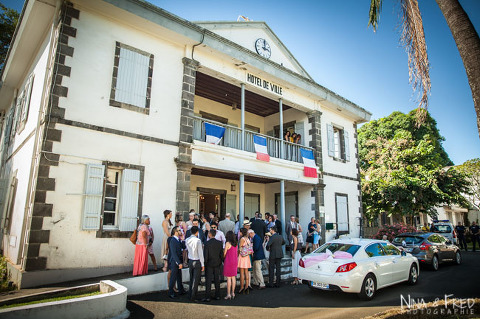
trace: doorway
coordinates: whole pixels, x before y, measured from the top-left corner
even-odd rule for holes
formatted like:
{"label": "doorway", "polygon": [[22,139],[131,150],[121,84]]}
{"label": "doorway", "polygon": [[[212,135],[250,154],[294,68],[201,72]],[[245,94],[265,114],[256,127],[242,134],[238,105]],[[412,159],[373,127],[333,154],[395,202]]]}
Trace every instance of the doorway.
{"label": "doorway", "polygon": [[199,194],[199,212],[202,213],[202,212],[206,215],[213,211],[220,220],[224,218],[226,210],[226,197],[227,191],[223,190],[204,188],[198,187],[197,190]]}
{"label": "doorway", "polygon": [[[298,192],[289,192],[285,193],[285,217],[288,221],[290,215],[294,215],[295,217],[299,217],[298,208]],[[280,193],[276,193],[275,196],[275,213],[280,219]]]}

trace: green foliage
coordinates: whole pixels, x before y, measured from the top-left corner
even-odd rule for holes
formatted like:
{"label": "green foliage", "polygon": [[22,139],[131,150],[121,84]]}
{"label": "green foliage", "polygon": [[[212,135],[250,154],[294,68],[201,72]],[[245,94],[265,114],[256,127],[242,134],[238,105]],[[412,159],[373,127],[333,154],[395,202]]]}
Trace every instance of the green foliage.
{"label": "green foliage", "polygon": [[10,9],[6,7],[0,2],[0,71],[3,67],[10,44],[12,38],[19,18],[19,14],[16,10]]}
{"label": "green foliage", "polygon": [[385,225],[379,229],[379,231],[372,237],[375,239],[383,239],[384,234],[385,235],[387,236],[387,240],[391,242],[396,236],[403,233],[412,232],[417,232],[416,228],[412,226],[403,224],[404,223],[396,223],[398,224],[389,225]]}
{"label": "green foliage", "polygon": [[465,200],[461,194],[468,192],[468,182],[463,173],[449,166],[453,164],[442,146],[443,138],[436,127],[436,123],[427,112],[425,122],[420,128],[416,126],[416,113],[413,111],[408,114],[396,112],[387,117],[365,124],[358,132],[359,151],[362,185],[362,195],[365,215],[371,221],[383,212],[414,216],[420,213],[426,213],[432,216],[436,214],[435,207],[440,204],[464,204]]}
{"label": "green foliage", "polygon": [[9,284],[10,279],[7,268],[7,262],[5,257],[1,255],[0,256],[0,292],[8,291],[11,290],[15,289],[15,287]]}
{"label": "green foliage", "polygon": [[476,158],[467,161],[461,165],[457,166],[455,168],[466,176],[470,183],[470,193],[465,195],[471,207],[472,206],[480,210],[480,158]]}

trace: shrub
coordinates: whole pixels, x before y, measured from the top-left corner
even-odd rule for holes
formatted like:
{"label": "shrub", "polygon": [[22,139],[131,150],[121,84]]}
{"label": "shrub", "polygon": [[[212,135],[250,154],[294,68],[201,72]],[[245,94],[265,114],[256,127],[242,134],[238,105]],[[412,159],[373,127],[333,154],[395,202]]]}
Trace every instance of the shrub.
{"label": "shrub", "polygon": [[12,290],[16,288],[10,283],[10,277],[7,268],[7,261],[5,257],[1,255],[0,256],[0,292],[2,292]]}
{"label": "shrub", "polygon": [[378,239],[382,239],[385,234],[387,236],[387,240],[391,241],[398,235],[404,233],[411,232],[415,232],[417,231],[415,227],[410,225],[408,225],[401,223],[395,223],[397,224],[390,225],[386,225],[382,226],[379,230],[373,237],[373,238]]}

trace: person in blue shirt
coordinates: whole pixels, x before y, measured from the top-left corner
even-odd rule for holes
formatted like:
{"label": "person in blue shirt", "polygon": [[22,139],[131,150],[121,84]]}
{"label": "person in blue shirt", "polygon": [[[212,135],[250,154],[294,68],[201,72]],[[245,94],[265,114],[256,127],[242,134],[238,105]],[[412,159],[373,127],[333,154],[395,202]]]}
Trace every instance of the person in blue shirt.
{"label": "person in blue shirt", "polygon": [[262,262],[265,258],[265,255],[263,247],[263,239],[252,230],[252,229],[248,230],[248,235],[253,244],[253,272],[252,285],[258,286],[258,289],[265,289],[265,285],[263,276],[262,271]]}
{"label": "person in blue shirt", "polygon": [[466,228],[462,224],[461,222],[458,222],[458,224],[455,228],[458,240],[458,243],[461,249],[465,249],[465,251],[469,251],[467,249],[467,245],[465,235]]}
{"label": "person in blue shirt", "polygon": [[480,229],[478,225],[477,225],[475,221],[473,221],[471,226],[469,227],[470,233],[472,237],[473,249],[474,253],[476,250],[476,243],[478,242],[480,249]]}

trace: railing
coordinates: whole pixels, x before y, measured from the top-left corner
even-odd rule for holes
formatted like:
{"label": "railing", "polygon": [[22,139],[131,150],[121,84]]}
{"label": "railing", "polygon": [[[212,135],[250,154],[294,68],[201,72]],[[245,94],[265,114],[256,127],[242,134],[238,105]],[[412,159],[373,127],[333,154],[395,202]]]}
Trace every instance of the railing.
{"label": "railing", "polygon": [[[300,145],[269,136],[247,130],[245,130],[245,151],[256,153],[255,152],[253,137],[255,135],[266,137],[268,154],[272,157],[279,158],[291,161],[302,163],[302,159],[300,151],[301,148],[310,149],[311,148]],[[242,132],[241,128],[198,117],[193,117],[193,139],[196,140],[205,141],[206,137],[204,124],[205,122],[221,126],[225,128],[225,132],[224,136],[220,142],[219,145],[241,150],[241,138]],[[280,153],[281,148],[283,148],[283,157]]]}

